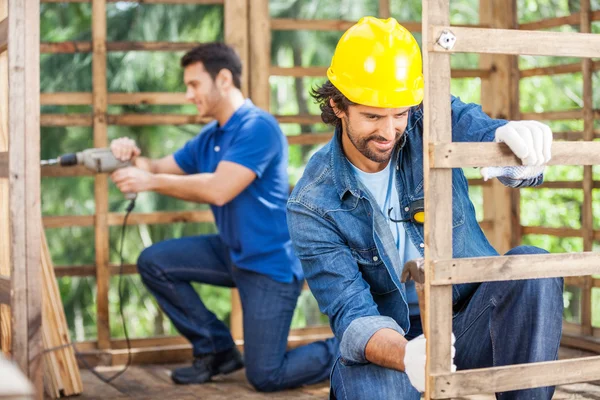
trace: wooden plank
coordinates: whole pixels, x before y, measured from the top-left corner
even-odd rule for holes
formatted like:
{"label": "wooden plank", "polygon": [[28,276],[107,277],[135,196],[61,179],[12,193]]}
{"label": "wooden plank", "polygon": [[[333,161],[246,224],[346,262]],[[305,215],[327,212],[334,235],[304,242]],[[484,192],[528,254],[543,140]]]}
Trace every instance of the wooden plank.
{"label": "wooden plank", "polygon": [[[0,179],[0,274],[9,276],[11,272],[10,255],[11,248],[10,243],[9,212],[9,182],[5,179]],[[0,54],[0,152],[8,151],[8,116],[9,98],[8,94],[9,90],[8,85],[8,53],[4,52]],[[8,357],[12,348],[11,339],[11,315],[9,306],[0,304],[0,353],[4,352]],[[8,14],[8,0],[0,0],[0,19],[6,18]]]}
{"label": "wooden plank", "polygon": [[[143,92],[141,93],[108,93],[108,104],[113,105],[182,105],[190,103],[185,97],[185,93],[171,93],[149,92]],[[92,105],[92,93],[86,92],[56,92],[54,93],[42,93],[40,99],[42,105]]]}
{"label": "wooden plank", "polygon": [[573,110],[553,111],[534,113],[521,113],[519,119],[524,120],[546,120],[550,121],[554,120],[583,119],[583,110],[579,109]]}
{"label": "wooden plank", "polygon": [[434,270],[432,277],[432,285],[446,285],[471,282],[480,282],[527,279],[533,279],[549,277],[557,277],[576,276],[598,274],[600,270],[600,254],[593,252],[530,255],[466,258],[437,260],[433,262]]}
{"label": "wooden plank", "polygon": [[[537,76],[543,76],[563,74],[574,73],[581,72],[581,63],[571,63],[569,64],[555,65],[546,67],[542,67],[526,69],[520,71],[522,78]],[[596,71],[600,69],[600,61],[593,61],[592,64],[592,69]]]}
{"label": "wooden plank", "polygon": [[[328,67],[317,67],[313,66],[309,67],[296,66],[292,67],[287,67],[271,66],[270,71],[270,75],[275,76],[306,77],[326,77],[326,72]],[[484,79],[490,77],[490,70],[478,69],[455,69],[451,71],[451,78],[474,78],[478,77]]]}
{"label": "wooden plank", "polygon": [[231,289],[231,304],[230,325],[232,338],[237,342],[241,341],[243,342],[244,335],[243,318],[243,313],[240,295],[238,289]]}
{"label": "wooden plank", "polygon": [[270,111],[270,94],[269,73],[271,62],[271,30],[269,10],[269,0],[252,0],[249,4],[249,14],[250,20],[249,31],[249,44],[250,48],[249,57],[249,63],[251,67],[249,78],[250,96],[254,104],[266,111]]}
{"label": "wooden plank", "polygon": [[[108,3],[122,2],[133,2],[143,4],[180,4],[203,5],[222,5],[226,0],[107,0]],[[92,0],[41,0],[41,3],[90,3]]]}
{"label": "wooden plank", "polygon": [[107,123],[111,125],[132,126],[165,125],[176,125],[199,124],[206,124],[212,120],[195,114],[190,115],[182,114],[121,114],[119,115],[107,115]]}
{"label": "wooden plank", "polygon": [[[318,19],[302,19],[280,18],[273,18],[271,21],[271,29],[280,31],[285,30],[307,30],[330,31],[344,31],[354,25],[357,21],[332,20]],[[412,32],[421,32],[421,23],[415,22],[399,21],[405,28]]]}
{"label": "wooden plank", "polygon": [[[592,251],[594,234],[593,229],[593,198],[592,194],[593,186],[593,173],[591,164],[584,166],[582,215],[583,251]],[[592,60],[588,58],[581,61],[583,84],[583,117],[584,121],[583,140],[591,142],[594,138],[594,118],[592,84]],[[587,277],[585,284],[582,288],[581,307],[581,331],[582,335],[592,335],[592,277]],[[590,0],[580,0],[580,32],[585,33],[591,33],[591,7]]]}
{"label": "wooden plank", "polygon": [[[574,13],[567,16],[551,18],[522,24],[520,25],[520,29],[527,30],[534,30],[551,28],[560,26],[565,25],[576,25],[580,23],[580,19],[581,17],[580,13]],[[600,20],[600,11],[596,11],[590,14],[592,20]]]}
{"label": "wooden plank", "polygon": [[[96,272],[96,268],[95,265],[65,265],[63,266],[55,266],[55,274],[57,277],[74,276],[82,277],[87,276],[95,276]],[[138,273],[136,264],[124,264],[122,270],[124,275],[132,274],[136,274]],[[120,265],[114,264],[109,264],[110,271],[111,275],[118,275],[121,271]]]}
{"label": "wooden plank", "polygon": [[529,234],[550,235],[560,237],[581,237],[582,233],[581,229],[563,228],[557,228],[534,226],[522,226],[521,228],[524,235]]}
{"label": "wooden plank", "polygon": [[8,44],[8,18],[3,18],[5,19],[0,20],[0,53],[1,53],[7,50]]}
{"label": "wooden plank", "polygon": [[[541,55],[571,57],[600,57],[600,35],[580,33],[553,32],[524,31],[505,29],[489,29],[458,27],[443,25],[438,25],[430,28],[432,32],[428,45],[430,50],[435,52],[452,53],[456,52],[496,54],[531,55]],[[435,43],[444,31],[450,32],[456,37],[456,41],[452,49],[448,50]]]}
{"label": "wooden plank", "polygon": [[[431,147],[432,156],[430,160],[430,168],[451,168],[497,166],[501,165],[510,166],[521,165],[521,160],[515,156],[505,143],[462,143],[440,144],[435,143]],[[576,142],[554,142],[552,146],[552,157],[547,165],[593,165],[600,164],[600,142],[590,142],[583,146]]]}
{"label": "wooden plank", "polygon": [[280,124],[292,123],[306,125],[322,123],[321,116],[319,115],[311,115],[308,114],[304,115],[275,115]]}
{"label": "wooden plank", "polygon": [[[450,373],[451,364],[452,300],[452,286],[436,287],[431,286],[431,279],[434,275],[434,260],[452,258],[452,190],[451,186],[452,176],[451,170],[433,170],[429,165],[432,143],[451,143],[450,70],[450,55],[446,53],[435,53],[426,49],[423,54],[425,87],[424,104],[424,131],[423,135],[425,211],[428,215],[424,228],[425,262],[426,273],[425,292],[424,332],[427,338],[426,388],[425,399],[430,399],[436,385],[430,377],[434,374]],[[432,41],[429,25],[449,25],[449,0],[423,1],[423,44]]]}
{"label": "wooden plank", "polygon": [[[96,274],[97,332],[98,348],[103,349],[110,349],[110,327],[108,297],[110,271],[108,267],[109,257],[108,198],[108,178],[106,174],[100,174],[95,177],[95,207],[96,211],[95,220],[95,254]],[[107,85],[106,64],[107,60],[106,25],[106,0],[92,0],[92,36],[93,50],[92,65],[93,107],[93,125],[94,147],[99,148],[108,147],[107,128]]]}
{"label": "wooden plank", "polygon": [[304,134],[289,136],[286,137],[289,145],[312,145],[324,143],[329,142],[333,137],[333,133],[307,133],[309,134]]}
{"label": "wooden plank", "polygon": [[[214,218],[209,210],[199,210],[197,211],[172,211],[145,213],[132,213],[128,218],[127,225],[151,224],[167,224],[181,222],[214,222]],[[93,215],[84,215],[82,216],[47,216],[43,217],[43,224],[45,229],[54,228],[61,228],[77,226],[81,227],[88,226],[93,226],[95,218]],[[125,213],[107,213],[107,226],[118,226],[122,225]]]}
{"label": "wooden plank", "polygon": [[431,378],[435,383],[434,398],[439,399],[452,398],[479,393],[502,392],[520,389],[567,384],[596,380],[600,379],[600,356],[527,364],[462,371],[450,374],[436,374]]}
{"label": "wooden plank", "polygon": [[[516,56],[491,54],[481,54],[479,67],[484,70],[492,70],[489,79],[481,81],[481,104],[484,111],[493,118],[508,119],[517,119],[519,112],[519,87],[518,60]],[[484,189],[484,218],[493,220],[493,230],[488,236],[492,244],[502,255],[512,247],[513,231],[512,226],[513,218],[518,219],[518,215],[513,215],[513,199],[515,191],[502,185],[498,180],[492,180],[490,189]],[[516,18],[511,1],[491,1],[480,0],[480,22],[495,28],[515,29],[517,25]]]}
{"label": "wooden plank", "polygon": [[5,304],[10,305],[10,301],[11,297],[10,293],[11,289],[11,282],[10,277],[6,276],[0,275],[0,304]]}
{"label": "wooden plank", "polygon": [[56,165],[51,166],[45,166],[41,168],[42,177],[64,177],[87,176],[93,176],[97,174],[97,173],[86,168],[85,166],[81,165],[69,167],[63,167]]}
{"label": "wooden plank", "polygon": [[8,167],[9,159],[8,152],[4,151],[0,153],[0,178],[7,178],[8,176]]}
{"label": "wooden plank", "polygon": [[573,347],[579,349],[590,351],[595,353],[600,354],[600,338],[590,337],[583,337],[579,334],[574,335],[574,334],[563,333],[561,340],[561,346]]}
{"label": "wooden plank", "polygon": [[391,9],[391,3],[390,5],[391,0],[379,0],[379,17],[385,19],[390,18],[391,16],[391,12],[390,7]]}
{"label": "wooden plank", "polygon": [[79,114],[73,113],[71,114],[42,114],[40,120],[41,126],[46,127],[54,127],[77,126],[93,126],[93,116],[90,114]]}
{"label": "wooden plank", "polygon": [[[106,42],[106,51],[113,52],[142,51],[150,51],[173,52],[187,51],[192,49],[197,46],[201,42],[143,42],[130,41],[126,42]],[[68,41],[64,42],[44,42],[40,43],[40,53],[58,54],[81,53],[88,53],[93,51],[92,42],[86,41]]]}
{"label": "wooden plank", "polygon": [[248,0],[226,0],[224,8],[224,20],[225,42],[234,48],[237,52],[242,63],[242,76],[241,80],[242,92],[246,98],[249,94],[249,78],[251,65],[249,65],[249,7]]}

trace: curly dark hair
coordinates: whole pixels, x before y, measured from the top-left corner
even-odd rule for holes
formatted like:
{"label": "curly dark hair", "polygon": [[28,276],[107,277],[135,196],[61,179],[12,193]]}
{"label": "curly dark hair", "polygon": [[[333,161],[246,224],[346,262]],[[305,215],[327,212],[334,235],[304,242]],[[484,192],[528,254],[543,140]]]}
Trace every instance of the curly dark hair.
{"label": "curly dark hair", "polygon": [[321,112],[322,121],[327,124],[335,126],[337,128],[341,128],[341,119],[336,115],[334,110],[330,103],[330,98],[339,110],[345,112],[347,111],[349,106],[356,104],[343,95],[340,90],[333,85],[328,79],[322,86],[311,89],[311,95],[319,105]]}
{"label": "curly dark hair", "polygon": [[236,88],[241,89],[242,64],[240,59],[235,50],[231,47],[223,43],[216,42],[200,44],[188,52],[181,58],[181,67],[184,68],[194,63],[201,62],[206,70],[214,81],[217,75],[222,69],[226,69],[231,72],[233,79],[233,83]]}

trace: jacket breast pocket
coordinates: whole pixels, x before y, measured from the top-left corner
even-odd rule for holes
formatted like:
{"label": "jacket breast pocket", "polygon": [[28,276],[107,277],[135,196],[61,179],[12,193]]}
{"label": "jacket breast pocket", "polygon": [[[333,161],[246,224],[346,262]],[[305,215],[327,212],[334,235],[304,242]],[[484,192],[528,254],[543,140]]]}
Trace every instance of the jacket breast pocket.
{"label": "jacket breast pocket", "polygon": [[352,250],[353,257],[354,257],[365,280],[369,285],[372,293],[380,295],[386,294],[398,290],[379,254],[376,247],[365,250]]}

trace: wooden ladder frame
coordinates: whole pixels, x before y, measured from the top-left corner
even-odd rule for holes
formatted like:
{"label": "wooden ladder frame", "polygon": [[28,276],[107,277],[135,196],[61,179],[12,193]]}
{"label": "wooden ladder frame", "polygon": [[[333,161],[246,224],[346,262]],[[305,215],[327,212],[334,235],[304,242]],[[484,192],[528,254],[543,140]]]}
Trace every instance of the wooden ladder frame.
{"label": "wooden ladder frame", "polygon": [[39,46],[39,0],[0,0],[0,205],[0,301],[1,307],[0,316],[3,350],[11,355],[13,360],[32,382],[36,390],[36,398],[43,398],[42,373],[43,369],[42,320],[41,229],[40,186],[40,161]]}
{"label": "wooden ladder frame", "polygon": [[[429,333],[427,344],[427,382],[426,399],[454,398],[479,393],[499,392],[545,386],[582,382],[600,379],[600,356],[557,361],[451,372],[452,284],[475,282],[589,275],[600,272],[600,254],[589,252],[570,254],[554,254],[452,259],[452,168],[510,165],[521,165],[505,144],[489,143],[452,143],[450,96],[450,53],[455,52],[493,54],[570,56],[583,58],[600,57],[600,36],[587,33],[565,33],[458,27],[450,26],[449,0],[426,0],[423,4],[423,48],[426,91],[424,105],[424,153],[425,209],[428,217],[425,223],[426,301],[426,329]],[[600,164],[600,142],[587,142],[584,147],[581,143],[553,143],[551,165],[587,165]],[[451,46],[441,46],[443,34],[456,40]]]}

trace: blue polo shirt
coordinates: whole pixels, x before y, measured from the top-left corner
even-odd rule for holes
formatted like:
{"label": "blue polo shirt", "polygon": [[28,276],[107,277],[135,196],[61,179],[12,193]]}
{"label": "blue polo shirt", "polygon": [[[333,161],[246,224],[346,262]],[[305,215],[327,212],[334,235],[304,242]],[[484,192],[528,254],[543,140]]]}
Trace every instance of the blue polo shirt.
{"label": "blue polo shirt", "polygon": [[287,141],[274,117],[254,105],[248,99],[222,127],[215,121],[206,125],[197,136],[186,143],[184,147],[174,153],[175,161],[186,174],[213,173],[220,161],[229,161],[243,166],[253,171],[257,177],[249,186],[230,202],[222,206],[211,206],[219,233],[225,244],[229,247],[232,260],[237,267],[257,272],[268,276],[277,281],[288,283],[292,282],[294,278],[303,279],[301,266],[293,251],[286,220],[286,204],[289,192],[289,186],[287,170],[288,162],[288,148]]}

